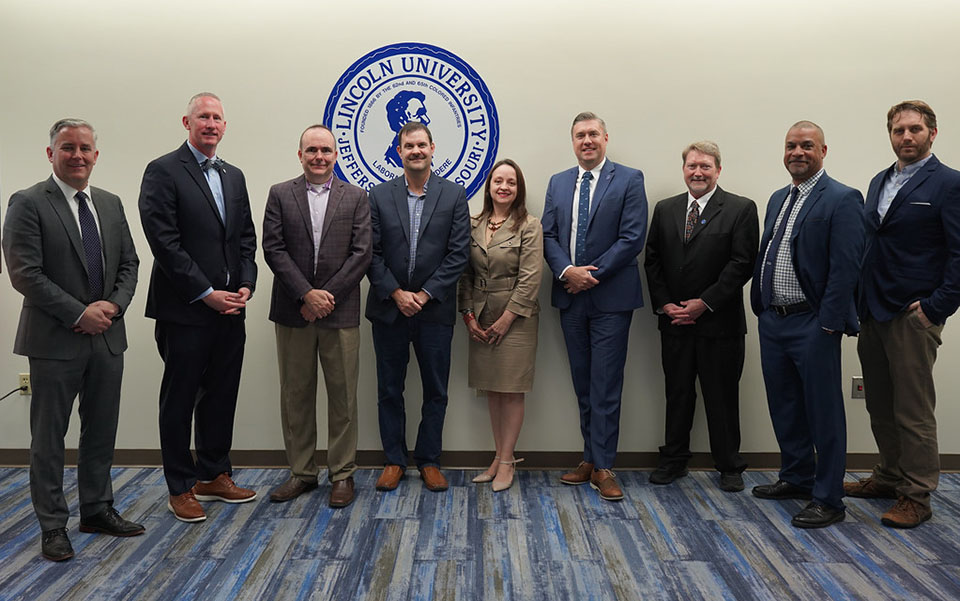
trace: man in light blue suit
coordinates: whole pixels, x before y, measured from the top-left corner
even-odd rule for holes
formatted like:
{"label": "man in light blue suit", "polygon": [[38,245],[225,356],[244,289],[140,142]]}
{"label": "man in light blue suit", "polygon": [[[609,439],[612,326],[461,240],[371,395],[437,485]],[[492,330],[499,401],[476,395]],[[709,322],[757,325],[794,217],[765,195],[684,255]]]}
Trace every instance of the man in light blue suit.
{"label": "man in light blue suit", "polygon": [[859,305],[863,328],[857,347],[863,370],[867,407],[881,459],[870,477],[843,485],[848,496],[898,499],[895,505],[881,517],[884,525],[910,529],[931,518],[930,494],[938,485],[939,459],[935,410],[936,395],[933,371],[944,323],[960,307],[960,173],[941,163],[931,151],[938,130],[935,112],[924,102],[917,100],[898,103],[887,114],[888,133],[898,162],[878,173],[870,183],[865,207],[866,247],[861,274]]}
{"label": "man in light blue suit", "polygon": [[640,171],[606,160],[605,153],[608,137],[604,121],[593,113],[583,112],[575,117],[571,131],[574,151],[580,165],[554,175],[548,184],[543,219],[545,257],[553,273],[552,304],[559,309],[580,415],[580,423],[584,444],[583,460],[575,470],[560,477],[563,483],[576,485],[590,482],[604,500],[622,500],[623,494],[612,471],[618,443],[621,396],[629,330],[633,310],[643,306],[642,289],[637,258],[643,247],[647,221],[647,207],[643,175]]}
{"label": "man in light blue suit", "polygon": [[753,495],[766,499],[810,499],[810,503],[792,519],[793,527],[820,528],[844,520],[845,511],[842,499],[846,452],[846,431],[841,379],[841,335],[855,335],[859,330],[854,296],[858,276],[864,233],[861,193],[830,178],[822,168],[827,149],[821,127],[809,121],[800,121],[791,127],[785,138],[784,162],[793,183],[773,193],[768,204],[758,258],[751,287],[751,303],[758,320],[762,367],[772,422],[781,452],[781,467],[777,483],[754,487]]}

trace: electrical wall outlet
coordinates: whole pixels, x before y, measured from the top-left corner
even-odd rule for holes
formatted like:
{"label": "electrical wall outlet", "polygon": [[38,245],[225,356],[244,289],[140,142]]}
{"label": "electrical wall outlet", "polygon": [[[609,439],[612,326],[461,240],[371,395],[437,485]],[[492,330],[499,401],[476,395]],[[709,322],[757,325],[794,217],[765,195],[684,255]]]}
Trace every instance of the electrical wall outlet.
{"label": "electrical wall outlet", "polygon": [[20,395],[32,395],[32,390],[30,378],[30,373],[20,373],[18,386],[20,387]]}
{"label": "electrical wall outlet", "polygon": [[865,395],[862,376],[855,376],[852,378],[851,399],[864,399]]}

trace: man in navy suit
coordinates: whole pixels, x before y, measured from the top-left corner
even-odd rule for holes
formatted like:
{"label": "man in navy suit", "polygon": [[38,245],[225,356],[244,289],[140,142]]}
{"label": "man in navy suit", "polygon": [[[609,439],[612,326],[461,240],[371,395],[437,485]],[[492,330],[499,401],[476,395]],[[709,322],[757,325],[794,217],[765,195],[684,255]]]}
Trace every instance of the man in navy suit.
{"label": "man in navy suit", "polygon": [[[180,148],[149,163],[143,177],[139,202],[143,230],[155,258],[145,313],[156,320],[155,337],[164,366],[160,394],[160,437],[164,473],[169,491],[168,507],[181,521],[198,522],[207,517],[197,500],[237,503],[255,500],[256,492],[235,486],[229,457],[245,341],[244,308],[253,293],[256,277],[256,239],[243,172],[216,156],[217,148],[226,128],[221,102],[214,94],[202,93],[192,97],[182,121],[189,138]],[[190,451],[191,430],[195,430],[196,464]]]}
{"label": "man in navy suit", "polygon": [[422,414],[414,454],[424,485],[431,491],[446,491],[448,484],[438,467],[442,446],[442,434],[447,398],[451,343],[456,317],[456,287],[469,255],[470,223],[468,206],[464,188],[433,173],[431,165],[435,147],[430,130],[422,123],[410,120],[398,133],[399,151],[404,171],[402,176],[376,186],[370,190],[372,238],[372,259],[368,272],[370,284],[365,313],[371,322],[377,364],[379,425],[386,465],[376,484],[378,491],[396,489],[406,469],[408,455],[403,392],[411,343],[417,356],[423,390]]}
{"label": "man in navy suit", "polygon": [[640,171],[606,160],[605,154],[608,138],[605,123],[595,113],[583,112],[575,117],[571,131],[573,147],[579,165],[553,176],[548,184],[543,219],[545,257],[553,273],[552,304],[560,310],[561,325],[566,343],[575,393],[579,404],[581,432],[584,440],[583,459],[575,470],[560,477],[563,483],[577,485],[589,482],[605,500],[616,501],[624,498],[611,470],[617,450],[622,386],[629,330],[633,310],[643,306],[641,282],[637,257],[643,248],[647,221],[647,207],[643,175]]}
{"label": "man in navy suit", "polygon": [[822,168],[827,149],[822,129],[810,121],[801,121],[790,127],[785,140],[784,163],[792,179],[792,184],[773,193],[769,201],[751,289],[751,303],[758,320],[762,367],[771,417],[781,452],[781,467],[777,483],[757,486],[752,491],[755,496],[766,499],[812,499],[791,521],[795,528],[820,528],[843,520],[845,512],[842,500],[846,453],[845,415],[841,385],[841,335],[855,335],[859,330],[854,296],[863,244],[862,194],[830,178]]}
{"label": "man in navy suit", "polygon": [[865,205],[866,247],[861,273],[859,302],[862,330],[857,348],[862,365],[867,407],[881,460],[869,478],[843,485],[847,496],[897,499],[895,506],[881,516],[883,525],[910,529],[931,518],[930,494],[938,486],[939,460],[935,414],[935,385],[932,372],[944,323],[960,306],[960,173],[941,163],[930,151],[937,134],[936,114],[924,101],[904,101],[889,109],[886,124],[897,162],[872,178]]}

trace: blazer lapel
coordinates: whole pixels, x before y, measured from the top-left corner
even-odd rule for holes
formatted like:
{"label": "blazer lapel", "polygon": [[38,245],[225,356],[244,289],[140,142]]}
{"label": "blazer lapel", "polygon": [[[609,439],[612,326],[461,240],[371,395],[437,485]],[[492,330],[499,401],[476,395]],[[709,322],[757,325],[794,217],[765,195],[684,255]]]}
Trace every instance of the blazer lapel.
{"label": "blazer lapel", "polygon": [[602,170],[596,186],[591,204],[589,218],[587,226],[589,226],[593,219],[609,185],[615,174],[615,169],[613,161],[607,160]]}
{"label": "blazer lapel", "polygon": [[486,250],[486,246],[485,231],[487,226],[488,220],[485,218],[481,220],[472,219],[471,237],[480,248]]}
{"label": "blazer lapel", "polygon": [[[804,201],[802,206],[795,220],[791,234],[791,240],[795,239],[806,217],[812,209],[821,199],[824,191],[829,180],[828,175],[824,172],[820,179],[811,193]],[[790,217],[786,214],[785,219]]]}
{"label": "blazer lapel", "polygon": [[768,209],[765,218],[764,229],[760,246],[760,253],[765,253],[768,244],[772,238],[773,234],[773,230],[776,223],[777,217],[783,209],[783,204],[789,194],[790,185],[774,193],[768,204]]}
{"label": "blazer lapel", "polygon": [[507,218],[507,220],[493,234],[487,247],[490,248],[500,245],[514,238],[518,234],[512,230],[515,221],[512,215]]}
{"label": "blazer lapel", "polygon": [[420,224],[420,229],[417,233],[417,238],[419,242],[421,232],[424,230],[425,224],[429,223],[431,217],[437,206],[440,194],[440,188],[442,184],[441,180],[431,173],[427,186],[426,196],[422,210]]}
{"label": "blazer lapel", "polygon": [[62,223],[73,246],[75,251],[81,262],[85,271],[88,271],[85,254],[83,248],[81,234],[77,222],[68,204],[69,201],[65,198],[59,187],[51,176],[47,183],[46,191],[49,201]]}
{"label": "blazer lapel", "polygon": [[304,227],[308,240],[313,241],[312,219],[306,187],[306,182],[305,177],[301,176],[294,179],[291,185],[291,193]]}
{"label": "blazer lapel", "polygon": [[578,168],[574,167],[562,175],[558,192],[559,197],[555,200],[557,208],[558,231],[562,248],[568,250],[570,247],[570,240],[573,217],[573,197],[579,172]]}
{"label": "blazer lapel", "polygon": [[[221,225],[225,225],[221,219],[215,200],[208,184],[199,164],[185,141],[180,154],[180,158],[184,167],[200,189],[207,200],[210,208],[213,212],[215,217]],[[225,203],[227,198],[231,198],[228,194],[228,187],[226,175],[221,172],[221,180],[223,184]]]}
{"label": "blazer lapel", "polygon": [[[896,194],[887,212],[887,216],[903,204],[905,198],[908,196],[933,173],[940,164],[938,160],[935,156],[931,156],[930,160],[916,173],[910,178]],[[883,183],[881,181],[881,192]]]}
{"label": "blazer lapel", "polygon": [[407,191],[404,176],[394,180],[393,197],[394,203],[402,226],[403,232],[409,248],[411,242],[409,233],[411,220],[407,202]]}
{"label": "blazer lapel", "polygon": [[328,231],[342,200],[344,192],[344,184],[335,178],[331,182],[331,186],[328,198],[321,234],[321,243],[325,238]]}
{"label": "blazer lapel", "polygon": [[878,211],[879,199],[883,184],[893,167],[892,165],[888,170],[884,171],[882,175],[875,177],[870,184],[864,206],[864,212],[868,224],[875,230],[880,227],[880,220]]}

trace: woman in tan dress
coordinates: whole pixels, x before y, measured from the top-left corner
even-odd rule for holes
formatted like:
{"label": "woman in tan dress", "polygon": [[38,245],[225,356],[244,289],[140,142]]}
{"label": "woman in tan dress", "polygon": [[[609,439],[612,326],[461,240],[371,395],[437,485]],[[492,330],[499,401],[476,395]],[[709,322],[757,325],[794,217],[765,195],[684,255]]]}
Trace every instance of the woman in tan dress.
{"label": "woman in tan dress", "polygon": [[528,214],[525,205],[525,184],[521,170],[513,160],[504,159],[496,163],[486,179],[482,212],[472,219],[470,261],[461,279],[459,289],[459,306],[470,335],[468,381],[471,387],[486,391],[497,456],[490,467],[475,478],[474,482],[492,482],[493,491],[505,490],[512,485],[516,462],[514,450],[522,424],[524,411],[524,394],[532,389],[537,342],[539,305],[537,300],[542,274],[542,229],[538,218]]}

